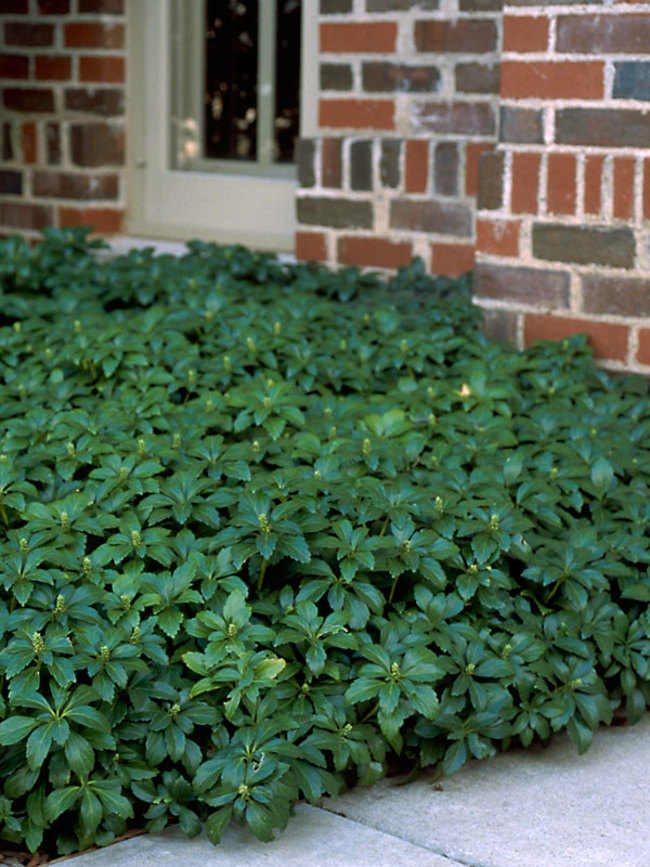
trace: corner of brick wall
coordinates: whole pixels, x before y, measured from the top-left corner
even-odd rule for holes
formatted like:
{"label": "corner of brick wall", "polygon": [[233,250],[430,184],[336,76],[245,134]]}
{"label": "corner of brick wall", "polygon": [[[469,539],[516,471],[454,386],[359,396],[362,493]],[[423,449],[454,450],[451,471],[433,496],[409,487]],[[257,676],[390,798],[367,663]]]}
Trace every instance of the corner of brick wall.
{"label": "corner of brick wall", "polygon": [[0,127],[2,163],[0,170],[0,235],[17,232],[32,238],[45,226],[93,226],[98,233],[109,235],[121,231],[124,213],[125,18],[123,0],[9,0],[0,4],[0,98],[3,112]]}
{"label": "corner of brick wall", "polygon": [[579,5],[504,3],[499,143],[481,164],[476,226],[477,250],[475,297],[488,313],[492,328],[507,332],[522,347],[538,339],[558,339],[575,332],[587,333],[597,359],[610,368],[650,372],[650,113],[650,3],[606,2]]}
{"label": "corner of brick wall", "polygon": [[391,270],[421,256],[430,272],[457,275],[471,270],[474,264],[474,214],[480,154],[496,140],[499,80],[500,0],[456,0],[442,4],[435,0],[366,0],[361,4],[338,0],[320,0],[319,136],[299,143],[296,257],[323,261],[332,266],[356,265]]}

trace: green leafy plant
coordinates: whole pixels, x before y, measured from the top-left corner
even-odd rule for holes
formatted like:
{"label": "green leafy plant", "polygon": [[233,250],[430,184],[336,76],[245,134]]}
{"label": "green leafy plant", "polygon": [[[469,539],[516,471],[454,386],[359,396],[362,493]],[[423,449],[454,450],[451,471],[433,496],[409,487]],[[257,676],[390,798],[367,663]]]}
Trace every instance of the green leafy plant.
{"label": "green leafy plant", "polygon": [[418,260],[387,281],[349,268],[335,274],[320,266],[283,264],[271,255],[193,242],[179,259],[142,250],[103,260],[84,230],[49,230],[34,248],[17,237],[0,242],[0,815],[3,840],[66,853],[112,840],[131,826],[159,829],[175,821],[191,836],[204,824],[215,844],[232,817],[247,824],[264,841],[287,823],[292,803],[375,781],[398,762],[405,771],[436,763],[444,774],[517,743],[545,742],[565,728],[581,752],[620,706],[631,723],[644,713],[649,699],[650,403],[644,380],[615,377],[593,366],[583,337],[518,352],[483,338],[467,282],[429,278]]}

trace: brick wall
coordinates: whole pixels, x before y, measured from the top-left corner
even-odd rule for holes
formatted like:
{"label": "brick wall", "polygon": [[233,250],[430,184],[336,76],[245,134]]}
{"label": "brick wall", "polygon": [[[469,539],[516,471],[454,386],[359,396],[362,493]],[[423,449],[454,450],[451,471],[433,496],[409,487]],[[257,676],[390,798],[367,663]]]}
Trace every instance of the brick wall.
{"label": "brick wall", "polygon": [[320,73],[318,137],[300,142],[296,251],[298,258],[319,260],[334,265],[360,265],[391,269],[407,262],[419,254],[434,272],[458,275],[474,267],[474,212],[480,155],[497,140],[501,0],[320,0]]}
{"label": "brick wall", "polygon": [[650,370],[650,67],[650,3],[608,0],[580,4],[507,0],[504,4],[499,144],[482,165],[476,227],[477,247],[476,291],[479,302],[487,308],[494,332],[525,345],[538,338],[558,338],[577,331],[587,332],[597,355],[610,367]]}
{"label": "brick wall", "polygon": [[99,233],[110,234],[120,231],[124,210],[124,188],[125,30],[123,0],[0,0],[0,129],[2,156],[0,167],[0,235],[18,231],[30,237],[46,226],[94,225]]}

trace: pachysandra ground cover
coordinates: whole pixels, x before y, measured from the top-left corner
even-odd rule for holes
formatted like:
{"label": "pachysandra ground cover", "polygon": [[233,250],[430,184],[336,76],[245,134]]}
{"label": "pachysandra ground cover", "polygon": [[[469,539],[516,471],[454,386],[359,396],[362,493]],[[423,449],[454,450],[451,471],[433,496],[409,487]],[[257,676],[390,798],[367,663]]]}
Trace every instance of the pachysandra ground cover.
{"label": "pachysandra ground cover", "polygon": [[521,352],[482,337],[466,280],[431,279],[418,261],[388,281],[350,269],[335,274],[317,265],[285,265],[268,255],[195,243],[178,259],[142,250],[108,261],[98,259],[84,231],[50,231],[38,247],[13,237],[0,243],[0,721],[1,836],[8,844],[66,852],[110,841],[130,827],[160,828],[175,820],[192,836],[204,821],[214,843],[233,816],[266,840],[287,823],[292,803],[379,779],[397,760],[403,770],[437,763],[443,774],[516,743],[529,744],[564,728],[582,751],[596,728],[620,706],[634,723],[648,702],[650,403],[644,380],[616,377],[594,367],[582,337]]}

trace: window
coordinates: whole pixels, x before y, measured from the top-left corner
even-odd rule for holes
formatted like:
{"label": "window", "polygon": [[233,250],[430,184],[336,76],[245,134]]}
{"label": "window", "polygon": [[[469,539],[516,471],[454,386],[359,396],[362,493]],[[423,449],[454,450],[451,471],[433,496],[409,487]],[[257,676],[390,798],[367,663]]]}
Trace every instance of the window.
{"label": "window", "polygon": [[295,143],[299,135],[313,135],[315,125],[314,102],[307,94],[316,92],[316,0],[143,0],[128,5],[130,113],[129,117],[128,230],[133,233],[182,239],[200,237],[225,243],[240,242],[264,249],[292,250],[295,225]]}

